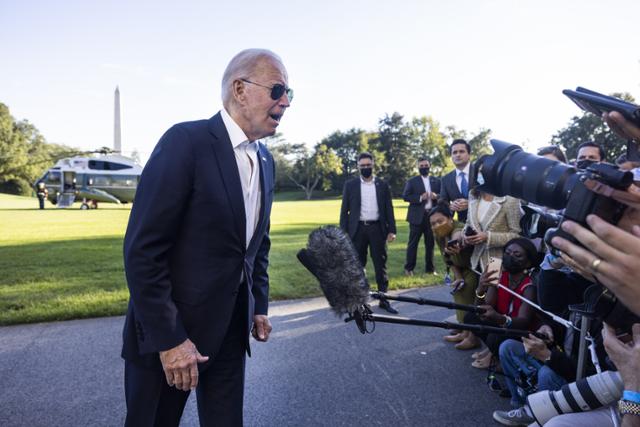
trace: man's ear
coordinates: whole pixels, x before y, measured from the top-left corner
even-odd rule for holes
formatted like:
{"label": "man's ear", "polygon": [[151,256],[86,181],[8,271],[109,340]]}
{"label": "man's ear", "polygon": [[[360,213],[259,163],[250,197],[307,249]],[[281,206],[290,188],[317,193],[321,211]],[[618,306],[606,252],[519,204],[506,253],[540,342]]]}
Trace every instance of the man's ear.
{"label": "man's ear", "polygon": [[241,104],[244,102],[246,94],[246,87],[245,83],[241,80],[239,79],[235,79],[232,85],[232,93],[234,98],[237,102]]}

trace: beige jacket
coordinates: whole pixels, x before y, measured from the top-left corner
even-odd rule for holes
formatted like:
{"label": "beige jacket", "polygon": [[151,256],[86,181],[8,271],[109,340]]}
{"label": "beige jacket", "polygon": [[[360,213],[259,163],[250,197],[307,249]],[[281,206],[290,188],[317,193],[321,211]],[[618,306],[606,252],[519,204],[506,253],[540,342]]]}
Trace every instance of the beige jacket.
{"label": "beige jacket", "polygon": [[520,220],[522,213],[519,200],[509,196],[501,197],[494,197],[481,223],[478,218],[478,208],[480,200],[470,194],[468,214],[466,225],[474,228],[475,230],[487,232],[488,236],[488,240],[480,245],[476,245],[471,256],[471,265],[474,270],[479,265],[480,270],[478,272],[484,271],[485,267],[488,263],[490,257],[502,258],[504,245],[510,240],[519,236],[521,230],[520,225]]}

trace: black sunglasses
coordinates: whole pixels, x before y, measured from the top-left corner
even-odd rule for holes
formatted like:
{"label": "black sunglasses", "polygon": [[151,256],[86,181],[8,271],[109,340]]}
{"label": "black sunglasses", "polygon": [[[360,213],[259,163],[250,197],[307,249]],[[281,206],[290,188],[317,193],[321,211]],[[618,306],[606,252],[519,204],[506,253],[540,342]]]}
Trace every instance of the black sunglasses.
{"label": "black sunglasses", "polygon": [[241,81],[265,88],[270,89],[271,93],[270,95],[273,100],[277,100],[281,98],[285,91],[289,102],[291,102],[293,98],[293,89],[281,84],[276,84],[272,86],[268,86],[264,85],[242,78]]}

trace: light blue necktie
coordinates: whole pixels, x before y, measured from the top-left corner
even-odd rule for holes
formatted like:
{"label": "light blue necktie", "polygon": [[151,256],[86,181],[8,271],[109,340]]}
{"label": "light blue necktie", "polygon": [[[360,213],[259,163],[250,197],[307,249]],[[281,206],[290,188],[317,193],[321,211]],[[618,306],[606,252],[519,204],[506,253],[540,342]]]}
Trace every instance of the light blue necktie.
{"label": "light blue necktie", "polygon": [[468,182],[465,176],[465,173],[463,172],[460,173],[461,179],[460,187],[463,198],[468,198]]}

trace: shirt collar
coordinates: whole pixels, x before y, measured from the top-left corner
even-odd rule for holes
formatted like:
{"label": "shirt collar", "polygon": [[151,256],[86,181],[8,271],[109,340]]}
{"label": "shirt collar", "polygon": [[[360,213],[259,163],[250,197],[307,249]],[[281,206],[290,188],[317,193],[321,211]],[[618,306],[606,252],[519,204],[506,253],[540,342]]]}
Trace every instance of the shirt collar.
{"label": "shirt collar", "polygon": [[461,172],[462,173],[464,172],[466,177],[469,177],[470,166],[470,162],[469,161],[463,170],[460,170],[456,168],[456,176],[459,176]]}
{"label": "shirt collar", "polygon": [[[229,135],[230,140],[233,148],[236,148],[243,143],[248,141],[248,139],[244,132],[231,116],[229,114],[223,106],[220,112],[224,124]],[[249,143],[249,146],[255,145],[250,143]]]}
{"label": "shirt collar", "polygon": [[376,183],[375,182],[375,176],[373,177],[371,181],[365,181],[363,177],[361,175],[360,178],[361,183],[367,185]]}

